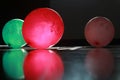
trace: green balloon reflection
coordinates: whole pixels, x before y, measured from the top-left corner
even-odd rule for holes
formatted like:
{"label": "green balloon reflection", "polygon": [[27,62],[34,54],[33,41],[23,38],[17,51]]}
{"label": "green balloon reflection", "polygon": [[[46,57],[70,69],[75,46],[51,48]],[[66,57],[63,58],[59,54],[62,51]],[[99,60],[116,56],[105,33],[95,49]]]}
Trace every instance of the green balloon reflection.
{"label": "green balloon reflection", "polygon": [[14,79],[23,79],[24,77],[23,71],[23,67],[24,59],[27,53],[24,49],[11,49],[7,51],[6,51],[3,56],[2,61],[3,59],[3,68],[5,73],[9,78]]}

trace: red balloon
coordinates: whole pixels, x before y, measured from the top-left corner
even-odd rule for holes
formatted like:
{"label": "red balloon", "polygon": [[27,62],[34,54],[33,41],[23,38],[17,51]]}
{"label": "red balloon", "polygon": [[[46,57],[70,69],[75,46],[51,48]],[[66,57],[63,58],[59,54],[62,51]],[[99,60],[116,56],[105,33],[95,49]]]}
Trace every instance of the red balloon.
{"label": "red balloon", "polygon": [[26,57],[25,59],[23,68],[25,77],[26,80],[62,80],[63,72],[64,72],[64,68],[63,63],[60,57],[56,52],[49,50],[33,50],[35,51],[30,51]]}
{"label": "red balloon", "polygon": [[104,17],[95,17],[93,18],[86,24],[85,29],[85,37],[89,44],[95,47],[105,47],[106,46],[113,40],[115,31],[114,28],[114,27],[111,21],[108,19]]}
{"label": "red balloon", "polygon": [[97,49],[93,49],[89,51],[85,59],[85,65],[88,72],[92,77],[102,80],[105,80],[110,77],[114,69],[114,58],[112,54],[109,50],[102,48],[95,48]]}
{"label": "red balloon", "polygon": [[62,18],[55,10],[48,8],[39,8],[37,9],[36,9],[30,12],[26,17],[23,24],[22,31],[23,36],[25,40],[28,45],[34,48],[41,48],[43,49],[48,48],[52,46],[53,46],[58,43],[60,39],[61,39],[64,32],[64,24]]}

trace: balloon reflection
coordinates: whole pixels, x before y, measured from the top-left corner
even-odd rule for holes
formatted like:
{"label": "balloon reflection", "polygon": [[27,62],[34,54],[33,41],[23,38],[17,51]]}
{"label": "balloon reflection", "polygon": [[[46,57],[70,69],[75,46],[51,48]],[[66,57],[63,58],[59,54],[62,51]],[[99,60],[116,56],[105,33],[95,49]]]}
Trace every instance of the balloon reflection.
{"label": "balloon reflection", "polygon": [[109,78],[113,71],[114,67],[114,59],[112,54],[109,50],[102,48],[97,48],[93,49],[90,51],[88,53],[85,60],[85,65],[89,74],[95,79],[100,80],[107,80],[105,79]]}
{"label": "balloon reflection", "polygon": [[23,49],[11,49],[7,51],[6,51],[3,56],[2,60],[3,64],[3,68],[5,73],[9,78],[17,80],[15,79],[23,79],[24,78],[23,67],[24,59],[26,55],[27,52]]}
{"label": "balloon reflection", "polygon": [[24,62],[24,66],[23,69],[24,67],[24,71],[25,79],[28,80],[62,80],[63,72],[64,72],[64,68],[63,63],[60,57],[56,52],[49,50],[32,50],[34,51],[30,51],[26,57]]}

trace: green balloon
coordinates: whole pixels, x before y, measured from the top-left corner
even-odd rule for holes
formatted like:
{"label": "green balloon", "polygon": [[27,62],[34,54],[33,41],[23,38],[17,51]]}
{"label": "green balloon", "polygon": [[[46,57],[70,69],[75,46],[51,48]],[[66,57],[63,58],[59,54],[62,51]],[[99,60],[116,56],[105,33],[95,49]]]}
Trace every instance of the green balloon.
{"label": "green balloon", "polygon": [[3,56],[2,61],[3,64],[2,64],[5,74],[9,77],[7,78],[14,79],[16,80],[17,79],[23,79],[24,77],[23,66],[24,60],[27,54],[27,52],[23,49],[16,49],[18,50],[14,49],[9,49],[11,50],[6,51]]}
{"label": "green balloon", "polygon": [[22,26],[24,21],[20,19],[13,19],[9,21],[4,25],[2,32],[2,36],[5,43],[6,44],[10,47],[13,48],[18,48],[23,47],[26,43],[24,40],[22,33]]}

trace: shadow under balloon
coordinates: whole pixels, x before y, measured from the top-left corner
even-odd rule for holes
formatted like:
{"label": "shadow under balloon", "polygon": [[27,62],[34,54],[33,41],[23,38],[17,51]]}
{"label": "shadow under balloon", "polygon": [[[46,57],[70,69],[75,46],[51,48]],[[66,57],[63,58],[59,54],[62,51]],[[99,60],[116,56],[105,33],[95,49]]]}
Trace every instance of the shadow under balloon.
{"label": "shadow under balloon", "polygon": [[57,52],[50,50],[32,50],[34,51],[30,51],[26,57],[24,63],[23,67],[25,78],[27,80],[62,80],[63,75],[64,71],[64,66],[61,58],[57,53]]}
{"label": "shadow under balloon", "polygon": [[26,51],[23,49],[10,49],[6,51],[5,51],[2,58],[2,64],[4,72],[6,76],[6,79],[10,80],[8,79],[12,80],[10,79],[15,80],[19,80],[24,79],[23,66],[25,56],[26,58],[27,51]]}
{"label": "shadow under balloon", "polygon": [[88,72],[89,78],[92,78],[89,80],[93,79],[91,80],[109,80],[111,77],[113,73],[115,65],[114,67],[115,62],[114,64],[114,58],[112,52],[111,53],[108,49],[102,48],[96,48],[91,50],[87,53],[87,54],[85,58],[85,63],[86,71]]}

